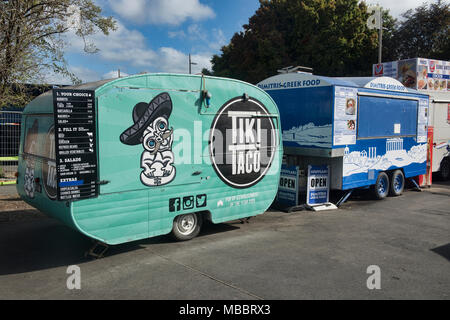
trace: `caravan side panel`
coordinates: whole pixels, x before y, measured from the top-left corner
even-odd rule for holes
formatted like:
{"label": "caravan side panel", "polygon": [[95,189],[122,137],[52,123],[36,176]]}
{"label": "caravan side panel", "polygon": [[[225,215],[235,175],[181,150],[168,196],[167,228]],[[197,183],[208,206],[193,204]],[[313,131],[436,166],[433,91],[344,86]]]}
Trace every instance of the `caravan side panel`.
{"label": "caravan side panel", "polygon": [[[115,81],[97,90],[99,181],[106,181],[101,186],[98,198],[74,202],[72,216],[81,232],[109,244],[116,244],[170,233],[175,216],[195,212],[203,212],[216,223],[262,214],[271,204],[277,192],[282,153],[279,116],[275,103],[264,91],[243,82],[226,79],[181,75],[160,75],[138,76]],[[255,165],[255,153],[244,152],[240,157],[239,150],[250,150],[270,153],[270,165],[258,171]],[[274,128],[273,132],[262,133],[262,143],[257,145],[260,128],[265,123]],[[204,85],[212,96],[209,107],[203,102],[201,92]],[[213,163],[222,152],[227,160],[234,159],[230,166]],[[220,129],[224,134],[224,145],[220,147],[220,137],[212,134],[212,128]],[[152,112],[161,106],[165,107],[153,119]],[[145,130],[135,129],[140,121],[145,122]],[[152,139],[159,143],[155,152],[153,146]],[[269,140],[272,148],[264,149]],[[244,100],[245,93],[249,100]],[[124,132],[129,140],[124,139]]]}
{"label": "caravan side panel", "polygon": [[277,90],[269,90],[270,94],[280,109],[281,121],[283,128],[283,145],[287,148],[308,148],[331,149],[332,145],[333,99],[333,88],[329,86],[312,88],[304,88]]}
{"label": "caravan side panel", "polygon": [[418,118],[423,112],[428,112],[419,106],[419,99],[413,96],[398,98],[375,96],[368,96],[369,91],[359,98],[357,133],[357,143],[353,145],[348,145],[345,149],[343,165],[343,189],[348,189],[376,184],[379,172],[399,169],[403,170],[405,177],[408,178],[424,174],[426,170],[426,158],[427,154],[426,139],[420,136],[424,128],[419,128]]}

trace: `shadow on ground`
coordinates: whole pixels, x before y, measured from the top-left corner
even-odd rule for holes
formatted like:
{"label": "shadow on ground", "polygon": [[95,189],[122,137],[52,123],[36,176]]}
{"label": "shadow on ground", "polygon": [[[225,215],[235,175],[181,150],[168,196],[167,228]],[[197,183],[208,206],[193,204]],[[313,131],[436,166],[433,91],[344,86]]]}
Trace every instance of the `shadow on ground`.
{"label": "shadow on ground", "polygon": [[447,244],[433,249],[431,249],[431,251],[440,255],[445,258],[450,262],[450,243]]}
{"label": "shadow on ground", "polygon": [[[0,275],[17,274],[58,267],[84,263],[89,261],[93,258],[85,257],[85,252],[89,250],[94,244],[93,240],[70,228],[53,219],[47,218],[42,218],[29,221],[23,221],[7,223],[0,223]],[[114,246],[110,246],[104,256],[109,257],[131,251],[140,250],[150,245],[176,242],[170,236],[165,235]],[[205,226],[199,236],[200,237],[231,231],[240,228],[229,224],[219,224],[205,223]]]}

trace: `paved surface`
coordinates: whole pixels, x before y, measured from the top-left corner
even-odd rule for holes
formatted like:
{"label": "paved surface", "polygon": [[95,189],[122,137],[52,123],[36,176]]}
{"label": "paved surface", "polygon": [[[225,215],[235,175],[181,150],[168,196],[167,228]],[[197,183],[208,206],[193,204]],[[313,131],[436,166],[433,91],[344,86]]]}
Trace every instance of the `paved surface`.
{"label": "paved surface", "polygon": [[[363,195],[354,197],[339,210],[319,213],[306,212],[286,213],[271,211],[252,219],[249,224],[233,223],[207,226],[199,237],[189,242],[175,243],[165,236],[110,248],[106,258],[99,260],[84,259],[83,252],[90,246],[90,240],[49,218],[37,218],[30,221],[11,221],[0,224],[0,299],[36,299],[90,299],[94,298],[117,299],[349,299],[450,299],[450,183],[441,183],[423,192],[408,191],[403,196],[382,201],[371,200]],[[81,290],[70,291],[66,288],[67,266],[75,264],[81,268]],[[381,290],[367,290],[367,268],[370,264],[381,267]]]}
{"label": "paved surface", "polygon": [[8,196],[17,195],[16,186],[17,185],[1,185],[0,188],[0,195],[4,195]]}

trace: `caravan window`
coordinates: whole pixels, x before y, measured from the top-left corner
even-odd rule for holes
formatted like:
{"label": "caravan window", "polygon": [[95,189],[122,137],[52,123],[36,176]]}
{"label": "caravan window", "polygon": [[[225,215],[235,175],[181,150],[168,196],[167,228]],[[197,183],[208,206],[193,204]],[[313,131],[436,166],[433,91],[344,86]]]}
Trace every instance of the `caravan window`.
{"label": "caravan window", "polygon": [[48,159],[55,160],[55,138],[53,126],[53,115],[44,116],[27,116],[25,123],[25,134],[23,146],[23,150],[24,154],[31,155]]}
{"label": "caravan window", "polygon": [[416,136],[417,132],[418,101],[414,100],[387,98],[383,97],[365,96],[359,96],[358,126],[358,139],[399,137]]}

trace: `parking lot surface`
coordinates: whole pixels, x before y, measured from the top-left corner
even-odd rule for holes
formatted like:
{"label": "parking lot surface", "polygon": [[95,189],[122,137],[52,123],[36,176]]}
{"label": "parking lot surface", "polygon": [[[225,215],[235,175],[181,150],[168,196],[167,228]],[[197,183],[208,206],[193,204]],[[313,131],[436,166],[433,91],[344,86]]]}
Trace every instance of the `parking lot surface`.
{"label": "parking lot surface", "polygon": [[[338,210],[317,213],[308,211],[287,213],[271,210],[242,224],[238,221],[216,225],[206,224],[200,236],[191,241],[178,243],[164,236],[108,248],[105,258],[96,260],[84,258],[84,253],[91,245],[91,241],[80,234],[41,214],[18,199],[13,188],[0,189],[0,299],[266,299],[450,299],[450,183],[440,182],[422,192],[406,191],[404,196],[377,201],[363,194],[354,196]],[[67,268],[72,265],[80,266],[81,273],[81,290],[67,290]],[[368,290],[367,283],[369,266],[379,266],[381,273],[381,290]]]}

